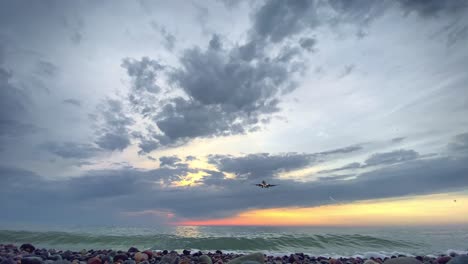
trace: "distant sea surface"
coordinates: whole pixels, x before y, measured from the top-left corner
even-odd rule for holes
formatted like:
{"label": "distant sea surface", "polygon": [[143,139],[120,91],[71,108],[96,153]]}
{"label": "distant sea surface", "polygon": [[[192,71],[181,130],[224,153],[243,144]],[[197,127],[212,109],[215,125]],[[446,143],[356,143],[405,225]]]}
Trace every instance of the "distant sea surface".
{"label": "distant sea surface", "polygon": [[0,243],[31,243],[38,247],[75,250],[88,249],[103,249],[126,250],[132,246],[142,249],[162,250],[166,249],[180,251],[184,249],[207,252],[217,250],[228,252],[247,253],[255,251],[260,251],[272,255],[279,255],[300,252],[316,256],[361,256],[365,257],[376,256],[389,256],[398,254],[415,255],[431,255],[446,254],[452,252],[465,253],[468,248],[468,227],[408,227],[365,228],[297,227],[203,227],[189,226],[148,228],[114,227],[86,228],[82,227],[66,228],[29,228],[25,227],[13,229],[0,227]]}

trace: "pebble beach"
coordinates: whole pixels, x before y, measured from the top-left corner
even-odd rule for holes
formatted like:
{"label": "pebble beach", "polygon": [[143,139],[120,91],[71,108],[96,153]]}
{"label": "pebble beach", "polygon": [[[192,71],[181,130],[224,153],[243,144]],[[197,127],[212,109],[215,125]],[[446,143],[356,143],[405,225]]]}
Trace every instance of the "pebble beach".
{"label": "pebble beach", "polygon": [[15,244],[0,244],[0,264],[196,264],[200,263],[207,264],[211,264],[216,263],[221,264],[225,263],[236,264],[284,264],[289,263],[304,264],[308,263],[313,264],[423,264],[468,264],[468,255],[452,253],[450,255],[430,256],[413,256],[395,255],[390,257],[380,258],[362,258],[358,257],[338,258],[334,258],[319,256],[312,256],[301,253],[279,256],[266,255],[262,253],[243,254],[225,253],[219,250],[212,252],[207,252],[184,250],[180,252],[165,250],[156,251],[150,250],[140,250],[134,247],[129,248],[127,251],[117,250],[84,250],[79,251],[61,250],[38,248],[31,244],[13,245]]}

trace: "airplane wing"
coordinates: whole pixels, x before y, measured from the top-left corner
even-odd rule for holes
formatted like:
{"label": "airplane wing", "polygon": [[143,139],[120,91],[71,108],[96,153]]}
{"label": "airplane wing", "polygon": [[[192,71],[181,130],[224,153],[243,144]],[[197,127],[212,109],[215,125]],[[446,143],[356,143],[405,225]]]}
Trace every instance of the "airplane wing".
{"label": "airplane wing", "polygon": [[260,186],[261,188],[262,184],[253,184],[256,186]]}
{"label": "airplane wing", "polygon": [[273,184],[274,185],[270,184],[266,185],[269,187],[271,187],[278,186]]}

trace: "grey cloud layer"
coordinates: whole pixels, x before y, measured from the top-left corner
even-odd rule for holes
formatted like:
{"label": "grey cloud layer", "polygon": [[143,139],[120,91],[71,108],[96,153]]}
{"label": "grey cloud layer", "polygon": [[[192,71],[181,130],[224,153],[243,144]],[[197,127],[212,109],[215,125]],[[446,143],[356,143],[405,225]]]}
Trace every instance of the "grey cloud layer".
{"label": "grey cloud layer", "polygon": [[[83,177],[57,181],[48,181],[30,171],[1,167],[0,180],[5,189],[0,194],[0,208],[13,220],[25,220],[23,208],[29,208],[28,213],[40,212],[47,217],[43,221],[52,221],[48,218],[58,218],[63,221],[78,221],[105,222],[111,215],[115,216],[122,212],[136,212],[144,210],[163,210],[175,213],[178,218],[204,219],[214,217],[226,217],[247,209],[289,206],[313,206],[336,202],[329,199],[330,195],[337,201],[342,202],[423,194],[460,190],[468,187],[468,177],[464,177],[468,172],[468,154],[466,150],[462,156],[440,156],[427,159],[408,159],[357,175],[355,179],[345,180],[346,175],[323,178],[312,182],[299,183],[291,180],[275,179],[275,183],[279,184],[278,188],[265,192],[253,186],[251,181],[244,181],[242,177],[235,179],[225,178],[224,172],[234,172],[242,175],[250,172],[267,174],[274,172],[301,168],[310,161],[308,156],[296,154],[275,155],[259,154],[240,157],[223,157],[212,157],[221,171],[203,170],[207,175],[200,186],[169,188],[164,186],[178,180],[187,173],[201,171],[188,168],[179,157],[163,157],[159,160],[165,165],[159,169],[147,170],[128,169],[118,170],[90,171]],[[468,145],[466,137],[462,135],[455,138],[451,144]],[[57,213],[66,208],[80,214],[59,217]],[[92,203],[92,212],[86,212]],[[43,208],[40,204],[49,205]]]}

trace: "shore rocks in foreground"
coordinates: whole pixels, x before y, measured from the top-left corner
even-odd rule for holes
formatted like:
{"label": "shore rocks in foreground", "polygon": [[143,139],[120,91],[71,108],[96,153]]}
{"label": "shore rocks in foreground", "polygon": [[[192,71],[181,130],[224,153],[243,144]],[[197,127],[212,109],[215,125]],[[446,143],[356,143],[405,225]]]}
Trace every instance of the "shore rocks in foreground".
{"label": "shore rocks in foreground", "polygon": [[219,250],[205,254],[199,251],[193,253],[189,250],[185,250],[180,254],[174,251],[162,250],[164,251],[153,251],[149,250],[141,251],[133,246],[128,251],[102,250],[96,250],[66,251],[51,249],[39,249],[30,244],[24,244],[19,247],[12,245],[6,245],[0,244],[0,264],[265,264],[284,264],[288,263],[299,264],[468,264],[468,255],[460,255],[452,254],[449,256],[441,256],[433,258],[427,256],[407,257],[402,255],[382,258],[375,258],[363,259],[358,257],[342,258],[331,258],[319,256],[310,256],[306,254],[299,253],[281,256],[268,256],[261,253],[256,253],[244,255],[242,254],[224,253]]}

